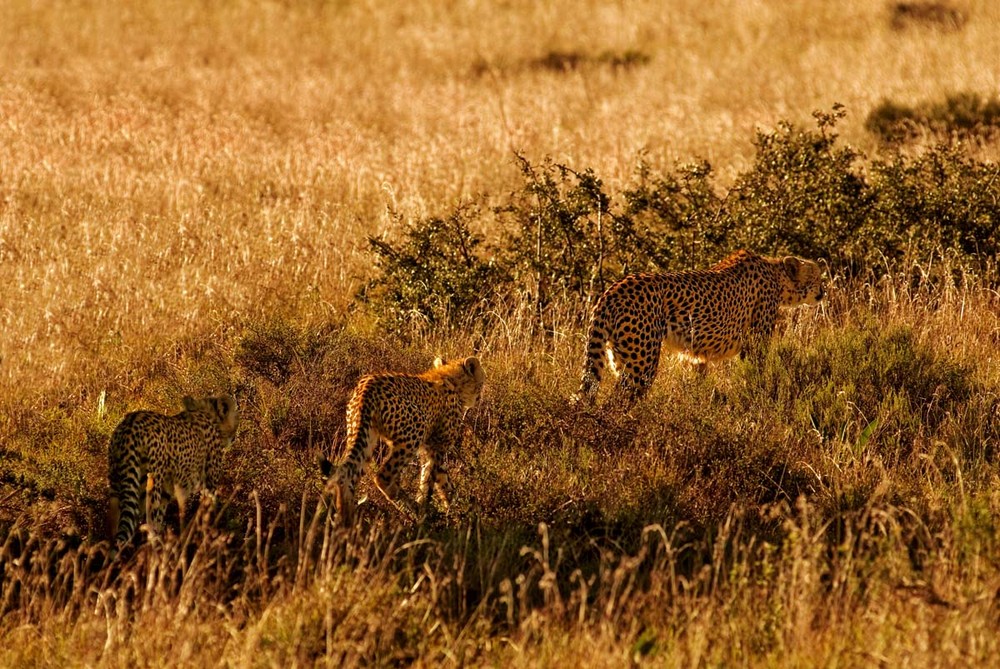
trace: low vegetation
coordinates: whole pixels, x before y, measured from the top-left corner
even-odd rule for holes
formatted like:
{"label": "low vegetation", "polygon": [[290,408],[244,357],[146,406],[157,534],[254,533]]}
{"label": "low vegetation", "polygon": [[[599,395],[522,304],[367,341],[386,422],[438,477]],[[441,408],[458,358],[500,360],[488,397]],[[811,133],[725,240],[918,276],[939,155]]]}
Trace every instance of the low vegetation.
{"label": "low vegetation", "polygon": [[1000,128],[1000,98],[984,98],[974,93],[957,93],[946,97],[943,102],[925,102],[911,107],[885,101],[871,111],[866,120],[866,127],[883,141],[890,144],[898,144],[910,142],[920,138],[928,137],[942,141],[992,141]]}
{"label": "low vegetation", "polygon": [[[954,645],[934,651],[937,659],[989,663],[995,648],[998,512],[996,443],[1000,380],[977,362],[994,342],[983,315],[996,309],[994,294],[970,277],[960,286],[838,278],[823,310],[793,314],[760,368],[739,361],[717,367],[707,379],[672,361],[650,397],[628,417],[604,417],[567,407],[565,399],[574,387],[579,339],[491,327],[481,345],[491,353],[490,386],[482,404],[469,415],[464,448],[449,458],[458,493],[453,514],[416,527],[375,496],[356,530],[336,531],[320,498],[314,455],[327,444],[342,444],[340,419],[352,381],[369,368],[418,369],[427,363],[425,345],[396,346],[364,332],[278,323],[248,328],[227,361],[246,420],[232,452],[223,501],[161,546],[145,545],[109,567],[97,532],[103,508],[100,446],[125,408],[111,404],[104,415],[74,415],[64,429],[94,433],[94,445],[83,457],[91,498],[67,496],[75,474],[55,465],[63,437],[27,468],[37,490],[52,490],[52,503],[27,486],[5,501],[31,510],[7,528],[2,558],[4,622],[14,640],[30,628],[59,644],[45,653],[35,644],[11,644],[4,662],[152,662],[170,652],[177,664],[240,663],[250,652],[259,662],[392,663],[417,660],[515,664],[548,657],[559,664],[585,653],[599,663],[616,664],[645,658],[663,662],[809,661],[812,657],[901,656],[917,638],[948,637]],[[28,415],[18,424],[27,434],[14,448],[45,443]],[[171,384],[200,363],[186,357],[159,382]],[[456,349],[475,345],[460,332],[449,335]],[[266,347],[276,332],[288,350]],[[900,632],[916,616],[921,628]],[[415,465],[405,484],[415,486]]]}
{"label": "low vegetation", "polygon": [[948,31],[962,30],[968,19],[967,12],[948,2],[926,1],[896,2],[891,4],[890,13],[891,17],[890,22],[893,29],[898,30],[926,28]]}

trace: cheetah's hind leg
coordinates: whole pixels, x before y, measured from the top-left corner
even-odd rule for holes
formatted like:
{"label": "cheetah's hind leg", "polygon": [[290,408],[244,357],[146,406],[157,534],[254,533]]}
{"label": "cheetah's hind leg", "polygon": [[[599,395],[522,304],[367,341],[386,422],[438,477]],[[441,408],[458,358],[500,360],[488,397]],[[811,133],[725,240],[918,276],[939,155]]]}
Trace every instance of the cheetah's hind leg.
{"label": "cheetah's hind leg", "polygon": [[145,526],[149,543],[154,544],[159,543],[164,525],[167,498],[162,486],[162,479],[152,472],[148,472],[143,498],[144,506]]}
{"label": "cheetah's hind leg", "polygon": [[350,476],[346,473],[344,464],[336,465],[321,454],[318,458],[321,473],[325,480],[325,495],[332,494],[334,508],[338,517],[336,523],[343,527],[348,527],[353,524],[355,511],[357,506],[354,496],[354,483],[357,476]]}
{"label": "cheetah's hind leg", "polygon": [[400,494],[399,477],[405,461],[415,449],[406,443],[392,443],[390,447],[390,453],[380,468],[375,478],[376,486],[393,506],[405,516],[408,516],[415,520],[419,518],[419,511],[411,500]]}

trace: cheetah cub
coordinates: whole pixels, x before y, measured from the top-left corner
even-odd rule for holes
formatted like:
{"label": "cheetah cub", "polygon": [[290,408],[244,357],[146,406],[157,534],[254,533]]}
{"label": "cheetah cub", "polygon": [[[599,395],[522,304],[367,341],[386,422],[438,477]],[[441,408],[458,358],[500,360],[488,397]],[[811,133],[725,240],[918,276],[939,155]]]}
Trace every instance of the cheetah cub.
{"label": "cheetah cub", "polygon": [[417,513],[418,509],[399,496],[399,476],[404,465],[418,453],[422,464],[416,505],[421,513],[425,511],[433,490],[444,509],[448,509],[448,475],[441,461],[444,452],[460,446],[464,413],[478,402],[485,380],[485,373],[479,360],[475,356],[446,362],[438,358],[431,369],[420,374],[386,373],[368,375],[361,378],[347,407],[347,457],[337,466],[322,456],[319,465],[327,481],[326,490],[332,495],[342,524],[348,525],[353,522],[355,507],[355,490],[364,465],[370,459],[379,437],[389,442],[389,453],[375,476],[376,486],[397,509]]}
{"label": "cheetah cub", "polygon": [[234,397],[229,394],[198,399],[187,396],[182,399],[184,410],[173,416],[147,411],[138,411],[127,414],[112,434],[109,451],[110,506],[108,516],[109,535],[119,548],[130,541],[141,518],[148,514],[154,527],[161,527],[166,507],[171,498],[176,498],[182,510],[189,494],[214,488],[220,478],[223,450],[230,444],[238,426],[238,412]]}

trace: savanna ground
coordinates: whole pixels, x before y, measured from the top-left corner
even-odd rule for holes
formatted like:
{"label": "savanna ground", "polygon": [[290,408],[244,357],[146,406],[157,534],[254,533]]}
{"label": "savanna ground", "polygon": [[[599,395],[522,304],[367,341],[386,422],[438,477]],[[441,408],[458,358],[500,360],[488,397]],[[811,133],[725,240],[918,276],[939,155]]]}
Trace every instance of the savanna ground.
{"label": "savanna ground", "polygon": [[[618,2],[32,2],[0,2],[0,637],[2,666],[582,665],[993,666],[1000,650],[1000,415],[997,172],[1000,6],[986,0],[937,4],[834,1]],[[763,254],[802,253],[829,261],[829,298],[822,307],[787,314],[763,363],[720,363],[705,378],[666,360],[651,396],[626,417],[604,417],[566,404],[578,381],[586,305],[602,285],[627,269],[699,267],[739,243]],[[483,402],[468,414],[464,447],[449,456],[457,491],[453,513],[417,527],[378,501],[354,531],[336,531],[327,520],[315,456],[342,447],[344,405],[359,374],[379,369],[421,370],[437,355],[480,355],[489,376]],[[106,567],[103,540],[107,438],[125,412],[141,408],[176,412],[183,394],[235,392],[243,415],[218,507],[205,506],[165,545],[142,545]],[[436,255],[424,245],[459,241],[461,253]]]}

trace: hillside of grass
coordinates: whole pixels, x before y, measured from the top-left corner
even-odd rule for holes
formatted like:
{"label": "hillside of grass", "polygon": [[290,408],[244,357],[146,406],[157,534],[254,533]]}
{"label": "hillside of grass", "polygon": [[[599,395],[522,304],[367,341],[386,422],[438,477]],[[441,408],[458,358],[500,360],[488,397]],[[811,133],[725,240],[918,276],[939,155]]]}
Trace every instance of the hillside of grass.
{"label": "hillside of grass", "polygon": [[[757,666],[993,666],[1000,642],[1000,386],[997,253],[1000,187],[994,126],[1000,9],[991,3],[794,2],[231,2],[42,3],[14,0],[0,8],[0,405],[0,666]],[[625,416],[569,405],[578,383],[588,304],[623,272],[704,267],[738,248],[822,259],[829,275],[824,304],[785,313],[762,363],[722,362],[702,376],[679,361],[665,359],[650,396]],[[348,531],[333,526],[315,458],[343,449],[345,405],[359,376],[379,370],[422,371],[437,356],[479,355],[488,377],[482,402],[466,416],[462,448],[447,455],[456,491],[452,512],[415,525],[377,497]],[[173,508],[165,535],[109,561],[104,534],[108,437],[125,414],[138,408],[176,413],[183,395],[234,393],[243,416],[216,504],[191,505],[183,528]],[[404,486],[415,490],[416,463],[404,472]]]}

